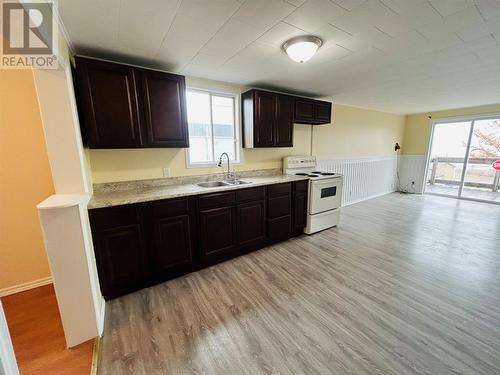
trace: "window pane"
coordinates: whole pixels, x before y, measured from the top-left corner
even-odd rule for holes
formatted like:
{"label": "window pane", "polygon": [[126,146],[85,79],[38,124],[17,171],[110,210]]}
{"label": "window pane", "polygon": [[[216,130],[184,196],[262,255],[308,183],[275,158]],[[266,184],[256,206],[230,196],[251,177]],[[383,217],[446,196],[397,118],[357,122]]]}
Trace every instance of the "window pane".
{"label": "window pane", "polygon": [[213,160],[211,135],[210,101],[210,95],[206,93],[191,91],[187,91],[186,95],[187,113],[189,128],[189,136],[190,142],[189,153],[191,163],[204,162],[208,162]]}
{"label": "window pane", "polygon": [[235,153],[234,130],[235,125],[234,122],[234,98],[230,97],[225,97],[213,95],[212,98],[212,114],[214,138],[214,151],[216,159],[224,152],[228,153],[229,156],[233,161],[236,157]]}
{"label": "window pane", "polygon": [[437,123],[434,128],[431,153],[427,178],[426,192],[457,196],[459,191],[464,164],[466,156],[467,145],[470,132],[471,121],[462,121],[464,122],[442,123]]}
{"label": "window pane", "polygon": [[500,118],[490,119],[476,120],[472,134],[469,158],[465,178],[464,186],[462,192],[462,197],[472,198],[500,202],[500,171],[496,171],[493,167],[493,163],[497,160],[500,160]]}

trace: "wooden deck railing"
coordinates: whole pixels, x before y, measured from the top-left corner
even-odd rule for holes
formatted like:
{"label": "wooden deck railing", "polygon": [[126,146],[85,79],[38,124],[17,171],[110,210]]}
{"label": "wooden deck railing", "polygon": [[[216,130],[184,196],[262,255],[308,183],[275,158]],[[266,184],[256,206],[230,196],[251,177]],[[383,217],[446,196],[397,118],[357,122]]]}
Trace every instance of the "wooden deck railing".
{"label": "wooden deck railing", "polygon": [[[465,160],[464,158],[450,157],[438,157],[431,159],[432,166],[431,175],[428,182],[432,185],[436,183],[440,183],[450,185],[459,185],[460,181],[453,180],[439,179],[436,178],[437,168],[439,163],[459,163],[463,164]],[[479,182],[471,182],[465,181],[464,186],[484,188],[490,188],[494,192],[498,192],[500,183],[500,171],[496,171],[493,181],[491,184]],[[492,165],[499,158],[468,158],[468,164],[473,164]]]}

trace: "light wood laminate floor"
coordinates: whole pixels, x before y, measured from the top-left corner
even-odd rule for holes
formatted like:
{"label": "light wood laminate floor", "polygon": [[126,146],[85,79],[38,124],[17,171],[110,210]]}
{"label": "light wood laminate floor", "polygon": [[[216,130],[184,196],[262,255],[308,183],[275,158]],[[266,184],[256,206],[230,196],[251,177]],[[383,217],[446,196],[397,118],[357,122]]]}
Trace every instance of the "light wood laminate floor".
{"label": "light wood laminate floor", "polygon": [[101,346],[100,375],[141,374],[429,374],[500,374],[500,206],[439,197],[391,194],[343,208],[340,227],[309,236],[302,236],[224,263],[112,301],[108,303],[105,330]]}

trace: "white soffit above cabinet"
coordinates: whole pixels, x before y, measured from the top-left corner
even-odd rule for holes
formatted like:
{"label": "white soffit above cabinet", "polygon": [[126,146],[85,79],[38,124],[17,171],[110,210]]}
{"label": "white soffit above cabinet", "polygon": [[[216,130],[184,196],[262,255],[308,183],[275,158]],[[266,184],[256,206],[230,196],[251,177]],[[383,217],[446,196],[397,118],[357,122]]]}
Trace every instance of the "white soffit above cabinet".
{"label": "white soffit above cabinet", "polygon": [[[59,0],[61,17],[76,52],[164,69],[182,74],[253,86],[286,89],[301,93],[332,97],[336,102],[397,113],[412,113],[496,103],[500,102],[500,0],[176,0]],[[308,63],[300,64],[291,61],[281,50],[282,43],[293,36],[313,34],[323,39],[324,45]]]}

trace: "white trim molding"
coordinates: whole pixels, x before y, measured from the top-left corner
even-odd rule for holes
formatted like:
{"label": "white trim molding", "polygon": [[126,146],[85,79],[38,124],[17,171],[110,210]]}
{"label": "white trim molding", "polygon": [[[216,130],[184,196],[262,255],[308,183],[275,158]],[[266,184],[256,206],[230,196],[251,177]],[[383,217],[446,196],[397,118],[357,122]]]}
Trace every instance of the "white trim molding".
{"label": "white trim molding", "polygon": [[53,281],[51,276],[42,278],[28,282],[19,284],[6,288],[0,289],[0,297],[3,297],[14,294],[50,284],[52,284]]}

